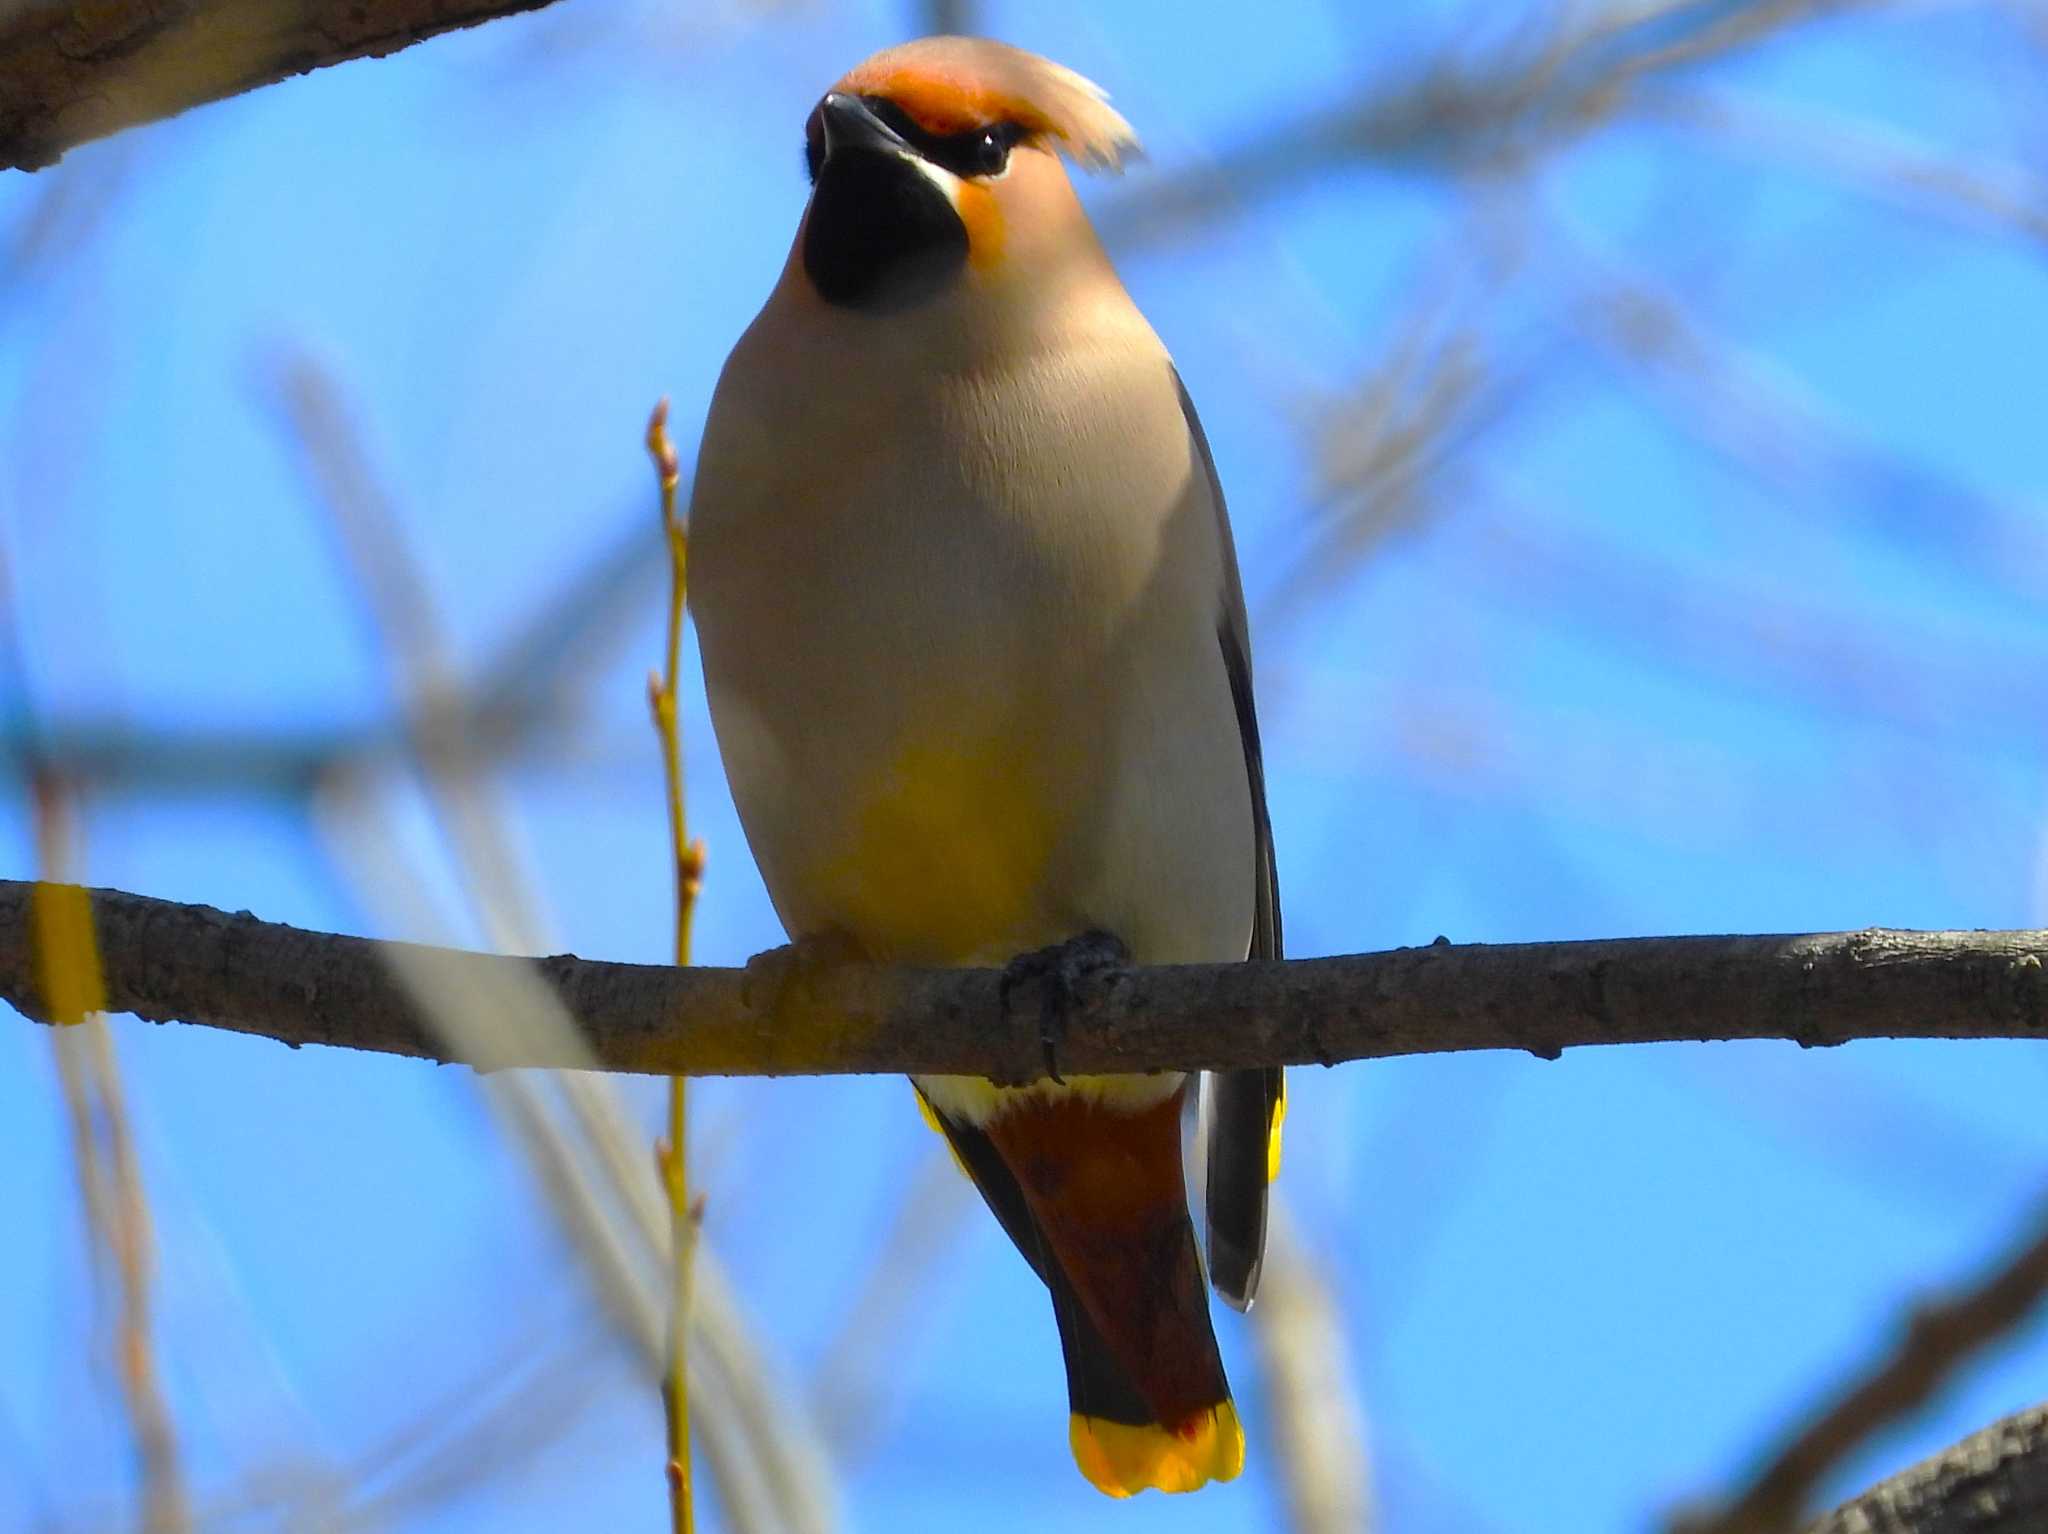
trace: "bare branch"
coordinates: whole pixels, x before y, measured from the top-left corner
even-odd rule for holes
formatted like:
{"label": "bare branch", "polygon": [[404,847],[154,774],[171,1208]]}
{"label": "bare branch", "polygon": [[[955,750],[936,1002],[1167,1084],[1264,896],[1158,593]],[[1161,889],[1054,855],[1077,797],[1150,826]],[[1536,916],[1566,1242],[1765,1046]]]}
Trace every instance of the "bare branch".
{"label": "bare branch", "polygon": [[[1548,1058],[1582,1044],[1776,1038],[1813,1046],[1877,1037],[2048,1038],[2048,932],[1918,933],[1875,929],[1843,934],[1649,938],[1549,944],[1449,945],[1277,963],[1143,967],[1116,972],[1078,998],[1057,1054],[1061,1068],[1087,1072],[1241,1068],[1479,1049],[1519,1049]],[[1021,998],[1017,1027],[990,1026],[1004,1015],[999,970],[844,967],[804,984],[769,986],[743,970],[622,964],[560,956],[529,960],[315,932],[104,889],[90,893],[111,1008],[152,1021],[184,1021],[299,1043],[334,1044],[443,1061],[460,1060],[417,1009],[411,991],[429,974],[437,986],[504,989],[515,973],[540,979],[559,997],[600,1069],[661,1074],[968,1073],[1014,1083],[1038,1078],[1045,1069],[1033,998]],[[47,1014],[35,984],[29,934],[30,882],[0,880],[0,997],[34,1019]],[[575,1065],[544,1040],[507,1039],[491,1065]]]}
{"label": "bare branch", "polygon": [[2048,1525],[2048,1403],[2010,1416],[1884,1481],[1807,1526],[1803,1534],[2035,1534]]}
{"label": "bare branch", "polygon": [[[2031,1316],[2048,1290],[2048,1210],[2026,1241],[1982,1280],[1957,1295],[1925,1303],[1911,1314],[1896,1344],[1815,1414],[1757,1473],[1747,1488],[1713,1516],[1681,1519],[1675,1526],[1679,1534],[1777,1534],[1791,1530],[1819,1482],[1865,1443],[1931,1399],[1965,1363]],[[2039,1470],[2042,1493],[2048,1493],[2048,1465]],[[2043,1503],[2027,1526],[2038,1530]],[[1922,1523],[1899,1524],[1921,1534]]]}
{"label": "bare branch", "polygon": [[79,144],[311,70],[357,58],[385,56],[445,31],[540,7],[550,0],[161,0],[135,5],[77,5],[68,0],[25,0],[0,12],[0,169],[42,169]]}

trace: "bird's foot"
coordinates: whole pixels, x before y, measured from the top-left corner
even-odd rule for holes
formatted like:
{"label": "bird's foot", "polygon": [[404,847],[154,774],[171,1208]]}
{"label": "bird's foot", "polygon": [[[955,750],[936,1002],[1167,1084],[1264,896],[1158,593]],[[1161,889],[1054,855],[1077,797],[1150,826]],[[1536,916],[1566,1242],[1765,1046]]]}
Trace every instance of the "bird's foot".
{"label": "bird's foot", "polygon": [[1130,964],[1131,954],[1123,941],[1111,933],[1097,930],[1084,933],[1059,944],[1018,955],[1005,966],[999,990],[1004,1012],[1007,1018],[1015,992],[1036,988],[1039,997],[1038,1024],[1046,1076],[1055,1083],[1063,1083],[1057,1056],[1058,1048],[1064,1041],[1070,1016],[1115,975]]}
{"label": "bird's foot", "polygon": [[867,956],[853,938],[836,928],[798,937],[794,942],[753,955],[746,963],[741,998],[748,1007],[774,1014],[792,999],[813,1000],[818,981],[834,970],[867,961]]}

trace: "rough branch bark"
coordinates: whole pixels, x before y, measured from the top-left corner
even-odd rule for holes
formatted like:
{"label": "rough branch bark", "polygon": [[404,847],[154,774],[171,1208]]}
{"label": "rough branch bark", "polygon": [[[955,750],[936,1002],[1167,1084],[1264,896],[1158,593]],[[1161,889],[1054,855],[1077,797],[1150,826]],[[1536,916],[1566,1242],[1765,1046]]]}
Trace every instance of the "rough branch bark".
{"label": "rough branch bark", "polygon": [[0,7],[0,169],[41,169],[78,144],[198,105],[349,59],[387,55],[437,34],[541,6],[551,0],[13,0]]}
{"label": "rough branch bark", "polygon": [[[1519,1049],[1547,1057],[1584,1044],[1776,1038],[1817,1046],[1875,1037],[2048,1038],[2048,932],[1924,933],[1872,930],[1848,934],[1656,938],[1547,944],[1448,945],[1283,963],[1135,968],[1115,973],[1078,1000],[1056,1052],[1061,1070],[1096,1072],[1310,1063],[1472,1049]],[[110,1007],[154,1022],[185,1021],[299,1043],[333,1044],[440,1060],[451,1058],[388,962],[396,949],[455,983],[530,964],[559,995],[600,1065],[612,1070],[669,1074],[973,1073],[1016,1082],[1044,1074],[1034,998],[1013,996],[1005,1019],[998,971],[844,968],[780,986],[752,971],[607,963],[560,956],[529,961],[319,933],[115,891],[91,892]],[[40,1018],[28,937],[29,883],[0,880],[0,998]],[[505,1064],[566,1065],[541,1046]]]}
{"label": "rough branch bark", "polygon": [[2048,1403],[2004,1419],[1875,1486],[1808,1526],[1803,1534],[2038,1534],[2048,1526]]}

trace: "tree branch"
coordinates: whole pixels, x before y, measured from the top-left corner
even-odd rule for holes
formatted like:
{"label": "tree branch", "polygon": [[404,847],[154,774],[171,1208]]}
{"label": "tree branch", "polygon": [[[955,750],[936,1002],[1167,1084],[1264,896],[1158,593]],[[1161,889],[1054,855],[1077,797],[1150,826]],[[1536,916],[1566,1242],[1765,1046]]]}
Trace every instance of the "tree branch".
{"label": "tree branch", "polygon": [[1862,1493],[1806,1527],[1805,1534],[2035,1534],[2048,1525],[2048,1403],[2003,1419]]}
{"label": "tree branch", "polygon": [[[1873,1037],[2048,1038],[2048,932],[1920,933],[1874,930],[1848,934],[1654,938],[1546,944],[1449,945],[1277,963],[1143,967],[1116,972],[1078,998],[1056,1056],[1062,1069],[1086,1072],[1240,1068],[1478,1049],[1520,1049],[1548,1058],[1579,1044],[1774,1038],[1815,1046]],[[779,986],[755,971],[620,964],[564,956],[527,960],[312,932],[200,907],[105,890],[90,892],[110,1007],[154,1022],[183,1021],[299,1043],[332,1044],[445,1061],[456,1058],[416,1008],[392,966],[452,984],[496,984],[509,966],[537,973],[560,997],[601,1068],[660,1074],[970,1073],[1018,1083],[1044,1074],[1036,998],[1011,999],[1018,1021],[1006,1027],[999,971],[845,967]],[[29,947],[29,883],[0,880],[0,997],[31,1017],[45,1018]],[[572,1066],[560,1050],[530,1043],[491,1060],[492,1065]]]}
{"label": "tree branch", "polygon": [[546,5],[551,0],[137,0],[133,3],[84,3],[80,0],[23,0],[0,9],[0,170],[45,168],[75,145],[298,74],[355,58],[385,56],[440,33]]}

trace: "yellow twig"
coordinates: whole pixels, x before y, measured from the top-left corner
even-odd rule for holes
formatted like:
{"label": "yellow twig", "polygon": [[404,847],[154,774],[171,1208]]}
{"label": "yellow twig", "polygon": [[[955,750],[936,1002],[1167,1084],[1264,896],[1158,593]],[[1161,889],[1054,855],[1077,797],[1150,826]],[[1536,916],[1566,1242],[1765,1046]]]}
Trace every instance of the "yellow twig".
{"label": "yellow twig", "polygon": [[[672,571],[663,672],[649,678],[649,705],[662,750],[675,885],[675,964],[689,964],[692,915],[703,868],[703,846],[687,839],[676,693],[687,575],[687,535],[676,509],[680,465],[667,430],[668,401],[664,398],[656,404],[648,423],[646,446],[658,474],[662,523]],[[673,1076],[670,1085],[667,1137],[657,1151],[670,1210],[672,1241],[672,1283],[665,1402],[668,1430],[668,1472],[673,1534],[692,1534],[694,1526],[691,1485],[686,1348],[691,1295],[691,1260],[696,1214],[690,1203],[687,1176],[687,1077]]]}

